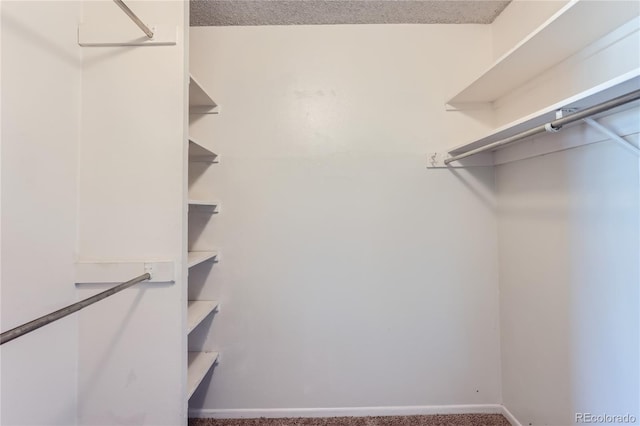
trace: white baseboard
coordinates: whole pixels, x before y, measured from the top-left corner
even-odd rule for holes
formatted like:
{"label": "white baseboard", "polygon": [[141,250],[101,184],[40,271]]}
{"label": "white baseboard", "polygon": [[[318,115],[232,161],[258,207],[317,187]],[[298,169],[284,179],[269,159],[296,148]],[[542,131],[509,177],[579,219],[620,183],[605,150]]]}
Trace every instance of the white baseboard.
{"label": "white baseboard", "polygon": [[[472,413],[491,414],[503,414],[506,409],[498,404],[478,404],[476,405],[454,405],[430,406],[351,407],[323,408],[292,408],[270,409],[189,409],[189,417],[202,418],[223,418],[227,419],[242,418],[258,418],[262,417],[269,418],[300,417],[354,417],[377,416],[394,416],[448,414],[468,414]],[[522,426],[518,423],[511,423],[517,426]]]}
{"label": "white baseboard", "polygon": [[510,411],[503,405],[502,406],[502,415],[509,421],[512,426],[522,426],[522,425]]}

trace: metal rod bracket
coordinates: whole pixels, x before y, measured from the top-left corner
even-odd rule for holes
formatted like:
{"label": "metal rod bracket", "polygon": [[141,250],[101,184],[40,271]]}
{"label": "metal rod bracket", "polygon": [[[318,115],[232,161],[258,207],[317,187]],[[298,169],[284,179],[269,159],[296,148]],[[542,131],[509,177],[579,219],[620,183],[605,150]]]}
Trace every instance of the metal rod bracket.
{"label": "metal rod bracket", "polygon": [[594,129],[605,135],[612,140],[616,142],[626,149],[632,152],[637,155],[640,155],[640,148],[637,147],[630,142],[626,140],[619,135],[600,123],[591,118],[584,118],[583,122]]}
{"label": "metal rod bracket", "polygon": [[550,133],[556,133],[560,131],[561,129],[561,127],[557,128],[553,127],[551,123],[546,123],[544,126],[545,130]]}
{"label": "metal rod bracket", "polygon": [[486,153],[467,158],[461,161],[452,163],[447,162],[452,156],[452,154],[440,152],[434,152],[427,154],[427,168],[430,169],[444,168],[446,169],[457,168],[480,167],[489,167],[494,166],[493,157],[492,153]]}

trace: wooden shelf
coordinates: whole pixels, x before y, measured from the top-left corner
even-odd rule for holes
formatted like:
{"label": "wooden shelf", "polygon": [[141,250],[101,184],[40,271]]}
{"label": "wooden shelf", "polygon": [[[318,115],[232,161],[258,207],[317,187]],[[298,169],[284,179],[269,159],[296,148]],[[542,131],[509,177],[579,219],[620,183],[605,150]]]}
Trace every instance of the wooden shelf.
{"label": "wooden shelf", "polygon": [[473,82],[449,100],[447,104],[489,103],[498,99],[604,36],[639,15],[637,2],[618,1],[602,2],[583,0],[573,0],[566,5],[512,49],[500,58]]}
{"label": "wooden shelf", "polygon": [[218,155],[212,151],[208,149],[194,139],[189,137],[189,162],[197,162],[218,163]]}
{"label": "wooden shelf", "polygon": [[188,398],[190,398],[202,381],[204,377],[214,364],[219,355],[218,352],[188,352],[188,365],[187,382]]}
{"label": "wooden shelf", "polygon": [[496,129],[487,135],[472,142],[457,146],[447,152],[452,155],[460,154],[492,143],[509,137],[534,127],[542,125],[554,120],[556,111],[560,109],[572,109],[581,110],[640,89],[640,68],[559,102],[518,120]]}
{"label": "wooden shelf", "polygon": [[188,268],[190,268],[206,261],[213,259],[217,257],[217,252],[213,251],[193,251],[188,253]]}
{"label": "wooden shelf", "polygon": [[218,301],[194,300],[190,300],[188,303],[188,326],[187,333],[189,333],[194,329],[211,313],[215,310],[218,305]]}
{"label": "wooden shelf", "polygon": [[214,113],[214,109],[218,106],[216,103],[204,89],[202,85],[197,82],[190,74],[189,89],[189,113]]}

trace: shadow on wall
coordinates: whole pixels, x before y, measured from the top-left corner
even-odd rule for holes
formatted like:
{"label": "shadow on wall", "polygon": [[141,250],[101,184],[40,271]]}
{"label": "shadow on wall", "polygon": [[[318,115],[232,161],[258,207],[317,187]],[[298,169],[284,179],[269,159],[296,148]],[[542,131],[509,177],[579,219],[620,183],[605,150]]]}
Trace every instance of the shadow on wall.
{"label": "shadow on wall", "polygon": [[633,415],[640,423],[640,343],[639,339],[640,309],[639,302],[640,274],[638,263],[640,253],[639,212],[640,199],[638,157],[609,141],[584,151],[579,161],[575,162],[568,175],[569,185],[576,189],[573,201],[577,208],[571,209],[568,230],[571,243],[571,251],[568,259],[571,303],[570,308],[570,348],[573,412],[616,415]]}
{"label": "shadow on wall", "polygon": [[500,272],[503,391],[505,404],[523,424],[576,425],[576,413],[638,415],[639,409],[639,281],[638,258],[640,250],[639,223],[638,159],[609,141],[553,154],[497,166],[496,173],[499,207]]}
{"label": "shadow on wall", "polygon": [[[86,398],[89,398],[92,392],[99,380],[98,380],[104,371],[104,366],[109,363],[116,349],[121,338],[127,327],[127,325],[132,319],[142,299],[145,295],[147,289],[143,287],[136,288],[137,293],[125,315],[123,316],[117,315],[113,315],[107,320],[114,321],[118,318],[122,318],[119,326],[114,333],[114,336],[108,346],[109,350],[104,352],[90,375],[81,387]],[[96,338],[100,339],[101,335],[96,335]]]}
{"label": "shadow on wall", "polygon": [[496,202],[494,194],[494,190],[493,179],[487,179],[487,167],[470,167],[462,171],[452,168],[447,170],[453,175],[487,208],[492,211],[496,211]]}
{"label": "shadow on wall", "polygon": [[[82,61],[80,57],[62,43],[58,44],[54,42],[52,38],[48,38],[43,35],[44,33],[42,28],[32,28],[28,26],[29,22],[35,25],[32,21],[21,20],[16,18],[5,8],[2,9],[2,25],[5,31],[10,31],[13,37],[19,38],[39,50],[43,56],[49,57],[53,55],[74,66],[80,67]],[[30,13],[39,15],[43,13],[41,2],[24,2],[22,5],[26,8],[32,9]],[[30,16],[25,13],[24,16]]]}

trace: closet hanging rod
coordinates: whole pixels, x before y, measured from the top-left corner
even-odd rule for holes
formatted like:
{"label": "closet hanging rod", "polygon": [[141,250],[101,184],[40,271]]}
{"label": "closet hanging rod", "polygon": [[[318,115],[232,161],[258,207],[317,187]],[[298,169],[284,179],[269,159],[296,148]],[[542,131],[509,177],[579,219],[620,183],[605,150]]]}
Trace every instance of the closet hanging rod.
{"label": "closet hanging rod", "polygon": [[154,34],[137,16],[124,2],[123,0],[113,0],[129,17],[147,36],[149,39],[153,38]]}
{"label": "closet hanging rod", "polygon": [[21,325],[5,332],[1,333],[0,338],[0,345],[8,342],[44,326],[78,311],[88,306],[113,295],[125,289],[143,281],[151,279],[150,273],[146,273],[133,279],[115,286],[107,290],[53,312]]}
{"label": "closet hanging rod", "polygon": [[512,136],[466,152],[451,157],[444,160],[444,164],[447,165],[453,162],[479,153],[497,148],[526,138],[538,134],[546,132],[555,132],[560,130],[563,126],[586,118],[614,108],[640,99],[640,89],[615,98],[583,110],[522,132]]}

